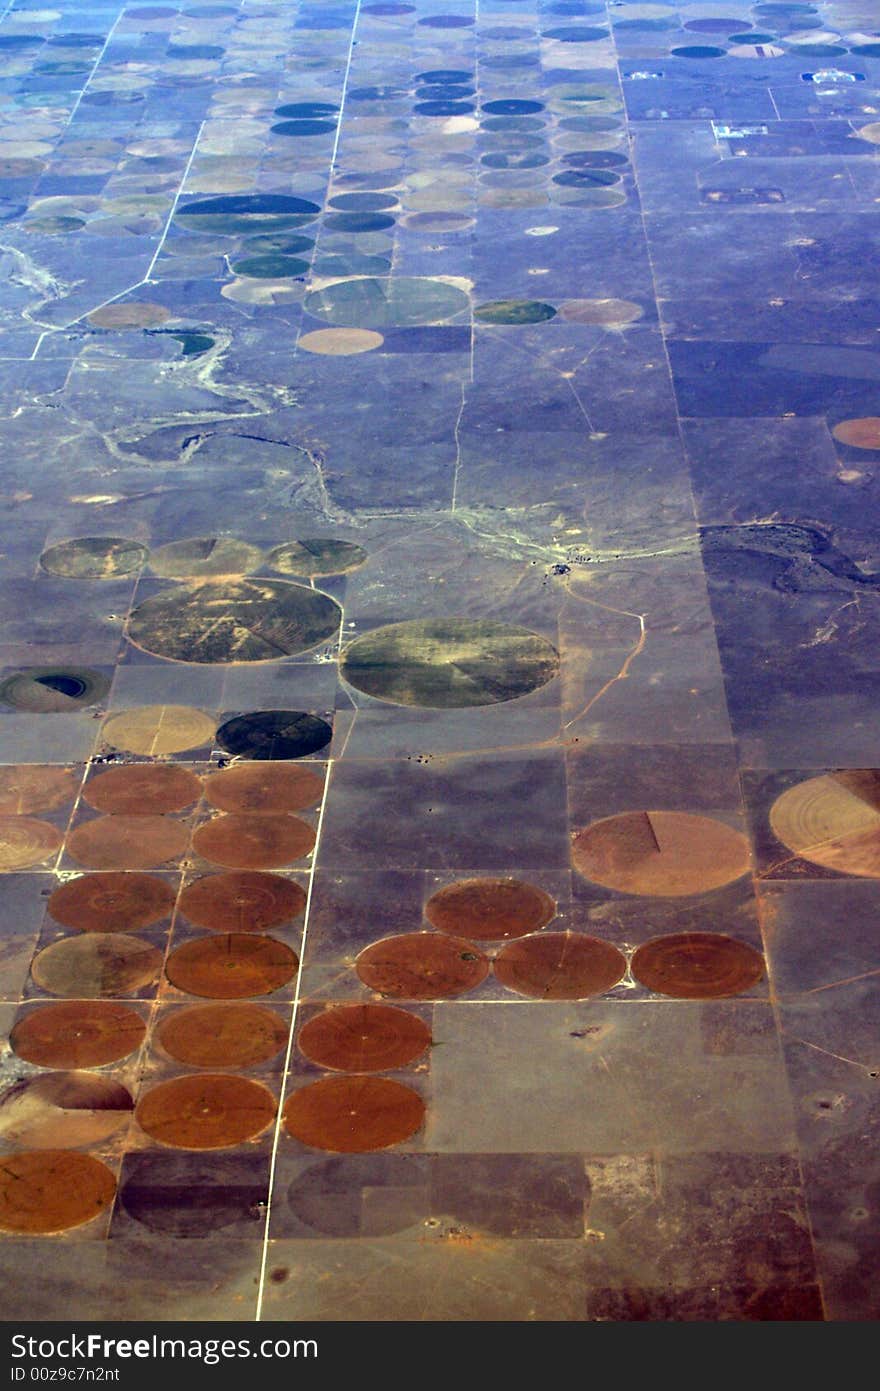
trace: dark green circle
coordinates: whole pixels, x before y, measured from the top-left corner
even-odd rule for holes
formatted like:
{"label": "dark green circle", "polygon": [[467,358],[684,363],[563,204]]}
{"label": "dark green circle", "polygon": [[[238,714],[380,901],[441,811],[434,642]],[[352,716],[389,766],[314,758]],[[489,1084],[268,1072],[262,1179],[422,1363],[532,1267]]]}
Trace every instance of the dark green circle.
{"label": "dark green circle", "polygon": [[199,200],[185,204],[175,213],[175,221],[184,227],[200,231],[213,231],[221,233],[254,233],[287,230],[298,228],[314,219],[320,211],[318,205],[307,200],[286,195],[259,194],[255,195],[231,195]]}
{"label": "dark green circle", "polygon": [[546,165],[550,162],[548,156],[535,152],[509,152],[499,151],[486,154],[481,157],[481,164],[489,168],[499,170],[536,168]]}
{"label": "dark green circle", "polygon": [[276,253],[238,259],[231,265],[234,274],[248,277],[273,279],[301,276],[309,271],[309,262],[297,258]]}
{"label": "dark green circle", "polygon": [[337,123],[305,118],[288,120],[273,124],[270,128],[271,133],[289,137],[313,137],[335,132]]}
{"label": "dark green circle", "polygon": [[629,161],[627,156],[615,151],[603,151],[588,150],[571,152],[562,158],[563,164],[572,168],[587,168],[591,169],[614,168],[628,165]]}
{"label": "dark green circle", "polygon": [[341,211],[372,212],[381,211],[395,206],[398,200],[394,195],[382,192],[363,191],[336,195],[329,200],[328,206]]}
{"label": "dark green circle", "polygon": [[214,346],[216,340],[208,335],[185,330],[179,331],[164,329],[148,330],[148,332],[156,334],[162,334],[175,340],[181,344],[183,357],[195,356],[208,350]]}
{"label": "dark green circle", "polygon": [[370,329],[415,326],[448,321],[469,309],[469,298],[459,287],[426,277],[357,277],[309,293],[303,302],[307,313],[327,323]]}
{"label": "dark green circle", "polygon": [[335,116],[338,112],[338,107],[334,104],[323,102],[299,102],[286,104],[275,108],[275,114],[285,118],[294,118],[317,119]]}
{"label": "dark green circle", "polygon": [[470,114],[476,110],[473,102],[461,101],[427,101],[415,103],[413,110],[415,114],[430,117],[448,117],[457,115]]}
{"label": "dark green circle", "polygon": [[673,56],[689,59],[712,59],[724,56],[725,50],[719,47],[704,45],[689,45],[675,48],[671,50]]}
{"label": "dark green circle", "polygon": [[386,85],[350,89],[347,93],[347,101],[378,103],[400,99],[408,95],[407,89]]}
{"label": "dark green circle", "polygon": [[185,61],[202,60],[215,60],[221,58],[226,51],[221,47],[212,45],[180,45],[169,43],[165,51],[165,56],[170,59],[180,59]]}
{"label": "dark green circle", "polygon": [[426,708],[468,708],[501,703],[520,698],[544,686],[559,673],[559,654],[549,642],[527,629],[489,620],[474,620],[453,617],[410,621],[376,629],[354,640],[344,651],[340,668],[345,680],[359,691],[389,703]]}
{"label": "dark green circle", "polygon": [[289,710],[269,710],[234,716],[219,727],[216,737],[218,746],[232,755],[256,761],[279,761],[305,757],[325,747],[332,738],[332,728],[326,721],[305,712]]}
{"label": "dark green circle", "polygon": [[582,169],[578,168],[565,171],[553,177],[553,183],[563,187],[586,188],[607,187],[621,182],[621,175],[610,170],[591,168]]}
{"label": "dark green circle", "polygon": [[526,325],[548,321],[556,316],[556,309],[547,303],[529,300],[505,300],[486,303],[476,307],[474,311],[474,318],[482,323],[498,325]]}
{"label": "dark green circle", "polygon": [[538,101],[522,99],[498,99],[482,103],[482,111],[490,115],[503,116],[511,116],[534,115],[544,109],[544,103]]}
{"label": "dark green circle", "polygon": [[416,75],[415,81],[419,83],[446,84],[456,85],[462,82],[469,82],[473,80],[473,73],[467,70],[460,70],[441,69],[427,71]]}
{"label": "dark green circle", "polygon": [[32,69],[33,74],[64,76],[73,76],[88,73],[92,70],[93,64],[90,59],[81,58],[38,63]]}
{"label": "dark green circle", "polygon": [[324,227],[329,230],[344,231],[357,234],[385,230],[395,225],[395,218],[385,213],[334,212],[324,215]]}
{"label": "dark green circle", "polygon": [[446,85],[438,84],[430,86],[423,86],[416,89],[415,96],[420,101],[453,101],[471,98],[475,95],[475,87],[468,85]]}
{"label": "dark green circle", "polygon": [[473,26],[475,22],[474,17],[457,14],[449,14],[447,15],[431,15],[423,17],[417,21],[419,25],[441,29],[467,27]]}

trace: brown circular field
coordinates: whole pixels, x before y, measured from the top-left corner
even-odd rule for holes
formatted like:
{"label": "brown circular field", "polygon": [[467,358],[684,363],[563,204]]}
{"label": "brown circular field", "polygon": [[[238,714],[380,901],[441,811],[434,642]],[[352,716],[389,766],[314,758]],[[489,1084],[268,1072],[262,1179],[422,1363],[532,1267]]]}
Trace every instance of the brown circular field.
{"label": "brown circular field", "polygon": [[166,974],[170,982],[182,991],[199,996],[218,999],[231,999],[267,995],[280,989],[296,975],[299,964],[296,954],[284,944],[270,937],[244,934],[225,934],[187,942],[171,953],[166,966]]}
{"label": "brown circular field", "polygon": [[268,1060],[276,1055],[285,1045],[288,1034],[287,1024],[276,1012],[260,1006],[246,1003],[242,1004],[213,1004],[175,1009],[164,1014],[156,1029],[156,1034],[161,1045],[171,1057],[189,1066],[247,1068]]}
{"label": "brown circular field", "polygon": [[635,811],[612,816],[594,823],[575,835],[572,854],[575,868],[588,880],[621,892],[649,896],[684,896],[709,891],[730,883],[748,872],[750,864],[749,847],[745,837],[722,822],[709,817],[668,811]]}
{"label": "brown circular field", "polygon": [[839,423],[833,427],[832,434],[840,442],[853,447],[870,450],[880,450],[880,417],[864,417],[846,420]]}
{"label": "brown circular field", "polygon": [[408,999],[433,999],[455,996],[474,988],[486,978],[489,968],[489,960],[468,940],[425,932],[387,937],[373,944],[360,953],[356,962],[357,974],[363,983],[379,994]]}
{"label": "brown circular field", "polygon": [[68,836],[67,849],[71,857],[87,868],[105,870],[141,870],[160,866],[170,861],[179,860],[187,851],[189,844],[189,828],[181,822],[161,815],[103,815],[79,825]]}
{"label": "brown circular field", "polygon": [[299,883],[274,874],[244,870],[202,877],[188,884],[180,895],[179,910],[193,925],[223,932],[262,932],[296,918],[304,910],[307,895]]}
{"label": "brown circular field", "polygon": [[6,1155],[0,1170],[0,1230],[24,1234],[47,1234],[59,1232],[83,1225],[108,1207],[114,1196],[116,1187],[113,1175],[105,1165],[88,1155],[62,1150],[42,1150]]}
{"label": "brown circular field", "polygon": [[171,754],[211,746],[216,732],[216,721],[197,708],[175,705],[153,705],[122,711],[108,718],[102,729],[102,737],[109,746],[129,752],[151,757]]}
{"label": "brown circular field", "polygon": [[32,976],[37,985],[51,994],[71,998],[95,998],[127,995],[153,982],[162,962],[162,954],[156,948],[133,937],[116,933],[96,934],[90,933],[79,937],[63,939],[42,950],[35,958],[32,967]]}
{"label": "brown circular field", "polygon": [[644,313],[643,308],[636,303],[618,299],[574,299],[560,303],[558,311],[561,318],[569,322],[601,326],[618,326],[630,323],[642,317]]}
{"label": "brown circular field", "polygon": [[182,766],[173,764],[132,764],[112,768],[88,779],[83,790],[83,797],[86,803],[95,809],[105,813],[142,815],[146,813],[163,814],[180,811],[192,805],[200,797],[202,788],[201,779]]}
{"label": "brown circular field", "polygon": [[763,977],[765,968],[762,956],[750,946],[726,935],[696,932],[673,934],[653,939],[636,950],[631,963],[632,974],[642,984],[653,991],[677,998],[710,999],[737,995],[751,988]]}
{"label": "brown circular field", "polygon": [[322,1079],[291,1094],[284,1106],[284,1124],[290,1134],[308,1146],[329,1151],[353,1153],[383,1149],[412,1137],[424,1122],[425,1107],[422,1097],[414,1090],[390,1079],[372,1077],[348,1076]]}
{"label": "brown circular field", "polygon": [[267,1129],[276,1115],[276,1102],[272,1093],[263,1085],[241,1077],[216,1074],[179,1077],[153,1087],[141,1098],[134,1114],[142,1129],[155,1140],[170,1147],[196,1150],[228,1148],[254,1138]]}
{"label": "brown circular field", "polygon": [[29,1011],[15,1023],[10,1038],[11,1045],[18,1056],[36,1065],[52,1068],[81,1068],[96,1067],[125,1058],[141,1046],[146,1033],[146,1025],[137,1011],[126,1005],[97,1001],[90,1002],[73,1001],[43,1005]]}
{"label": "brown circular field", "polygon": [[160,921],[171,913],[175,900],[175,891],[165,880],[145,873],[111,871],[81,875],[63,884],[50,895],[47,906],[51,916],[63,926],[85,932],[110,932],[139,930]]}
{"label": "brown circular field", "polygon": [[228,768],[210,777],[205,783],[205,795],[210,804],[221,811],[247,813],[292,813],[311,806],[320,800],[323,789],[323,779],[310,769],[302,765],[258,761]]}
{"label": "brown circular field", "polygon": [[41,864],[55,857],[61,846],[63,838],[59,830],[50,823],[29,817],[16,816],[0,816],[0,872],[20,870]]}
{"label": "brown circular field", "polygon": [[771,828],[778,839],[798,856],[829,869],[865,877],[880,877],[880,773],[872,769],[851,769],[819,775],[797,784],[777,798],[770,811]]}
{"label": "brown circular field", "polygon": [[337,328],[333,329],[315,330],[300,337],[297,343],[297,347],[311,353],[334,356],[346,356],[371,351],[381,346],[384,341],[382,334],[370,330]]}
{"label": "brown circular field", "polygon": [[405,1066],[420,1056],[431,1043],[431,1032],[427,1024],[416,1015],[392,1006],[369,1005],[336,1005],[315,1015],[301,1028],[298,1038],[299,1049],[308,1059],[319,1066],[340,1071],[363,1072],[385,1071]]}
{"label": "brown circular field", "polygon": [[506,987],[526,996],[543,999],[570,1000],[584,999],[608,991],[622,979],[626,971],[626,959],[619,950],[607,942],[573,933],[547,933],[539,936],[520,939],[503,948],[494,963],[494,974]]}
{"label": "brown circular field", "polygon": [[122,329],[138,329],[158,326],[171,318],[171,311],[161,304],[134,301],[126,303],[118,303],[105,305],[89,313],[87,317],[92,324],[100,327]]}
{"label": "brown circular field", "polygon": [[556,905],[553,899],[537,887],[514,879],[487,879],[461,880],[445,887],[429,898],[424,915],[432,925],[442,931],[477,940],[500,940],[522,936],[545,926],[556,913]]}
{"label": "brown circular field", "polygon": [[72,802],[76,789],[76,784],[72,771],[68,768],[32,765],[0,767],[0,814],[17,816],[34,812],[50,811]]}
{"label": "brown circular field", "polygon": [[213,863],[240,869],[266,869],[284,866],[302,858],[311,851],[315,843],[315,832],[312,826],[298,817],[260,813],[229,813],[218,816],[198,828],[193,835],[193,848],[199,855]]}
{"label": "brown circular field", "polygon": [[127,1122],[133,1108],[131,1095],[126,1088],[103,1074],[78,1072],[53,1072],[20,1080],[0,1095],[0,1136],[6,1143],[42,1149],[68,1148],[100,1144]]}

